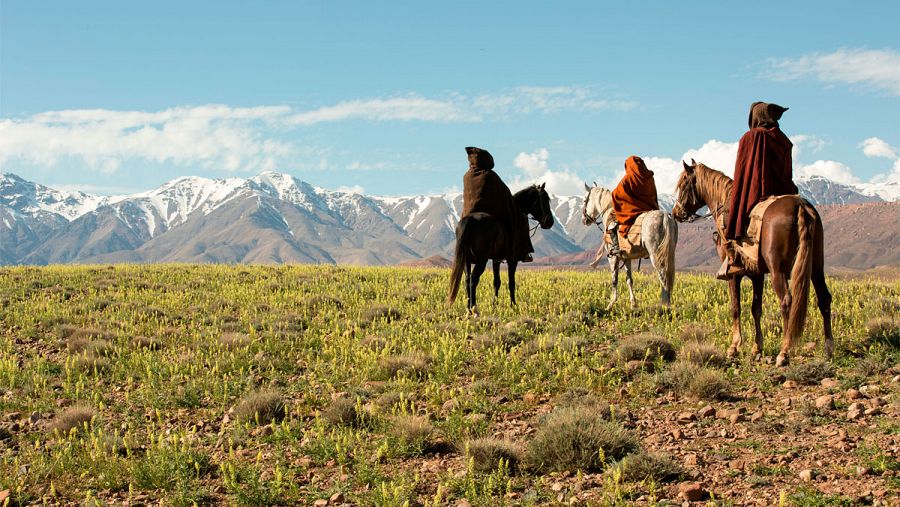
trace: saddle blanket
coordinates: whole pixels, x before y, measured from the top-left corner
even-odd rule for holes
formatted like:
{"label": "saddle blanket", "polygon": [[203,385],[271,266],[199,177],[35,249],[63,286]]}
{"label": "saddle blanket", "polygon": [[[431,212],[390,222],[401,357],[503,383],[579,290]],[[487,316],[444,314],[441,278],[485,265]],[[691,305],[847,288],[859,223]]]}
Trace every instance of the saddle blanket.
{"label": "saddle blanket", "polygon": [[[624,253],[626,257],[636,258],[641,257],[648,257],[649,255],[645,248],[641,244],[641,230],[643,220],[648,212],[639,215],[629,230],[627,236],[619,235],[619,244],[620,248]],[[609,230],[604,235],[604,241],[607,245],[611,245],[611,240]]]}
{"label": "saddle blanket", "polygon": [[[780,200],[786,198],[798,198],[799,194],[789,194],[787,195],[771,196],[757,204],[751,211],[749,224],[741,237],[734,241],[737,253],[743,258],[745,267],[750,271],[756,271],[759,261],[759,245],[763,218],[767,210],[771,205]],[[723,213],[718,216],[718,225],[719,231],[724,231],[726,226],[725,222],[727,215]]]}

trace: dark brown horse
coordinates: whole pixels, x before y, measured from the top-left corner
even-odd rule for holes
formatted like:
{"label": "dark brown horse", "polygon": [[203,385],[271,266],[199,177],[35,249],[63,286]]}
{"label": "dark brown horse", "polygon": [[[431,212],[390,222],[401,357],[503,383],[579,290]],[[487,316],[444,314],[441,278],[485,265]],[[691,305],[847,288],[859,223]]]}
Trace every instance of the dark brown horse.
{"label": "dark brown horse", "polygon": [[[456,226],[456,245],[448,298],[448,302],[452,304],[457,295],[463,271],[466,275],[466,293],[468,297],[467,309],[477,316],[476,301],[477,286],[489,260],[493,261],[494,289],[494,298],[498,297],[500,285],[500,265],[503,260],[507,261],[509,278],[508,282],[511,304],[516,305],[515,290],[515,276],[517,261],[508,257],[508,240],[511,236],[510,225],[487,213],[475,212],[462,218]],[[545,189],[545,184],[529,186],[513,195],[513,199],[521,213],[536,220],[542,229],[550,229],[554,223],[553,215],[550,209],[549,196]]]}
{"label": "dark brown horse", "polygon": [[[831,325],[831,295],[826,285],[824,270],[824,239],[822,222],[815,208],[801,197],[778,200],[767,209],[762,220],[759,244],[759,260],[757,269],[744,275],[751,279],[753,288],[751,311],[755,326],[754,357],[759,360],[762,354],[763,339],[760,324],[764,278],[766,272],[771,274],[773,288],[779,300],[783,322],[783,341],[775,364],[782,366],[788,364],[788,352],[802,334],[807,314],[809,286],[811,281],[815,289],[819,309],[823,318],[825,356],[829,358],[833,355],[833,339]],[[697,210],[707,205],[714,219],[728,210],[733,180],[720,172],[692,160],[692,164],[683,163],[684,169],[677,183],[677,200],[672,212],[676,219],[683,222],[696,217]],[[733,357],[738,351],[742,340],[740,324],[740,283],[743,276],[735,276],[728,281],[731,300],[732,326],[732,343],[728,350],[729,357]],[[720,259],[725,259],[724,239],[717,233],[716,244]]]}

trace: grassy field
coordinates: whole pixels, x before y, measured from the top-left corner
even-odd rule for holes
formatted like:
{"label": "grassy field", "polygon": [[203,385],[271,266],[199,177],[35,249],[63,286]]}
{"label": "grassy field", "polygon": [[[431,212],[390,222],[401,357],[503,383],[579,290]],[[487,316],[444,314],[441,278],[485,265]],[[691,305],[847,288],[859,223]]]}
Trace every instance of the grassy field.
{"label": "grassy field", "polygon": [[[724,361],[730,323],[725,285],[707,276],[678,274],[671,312],[657,306],[658,288],[648,276],[636,275],[639,309],[603,310],[610,292],[606,272],[527,271],[519,275],[519,308],[510,308],[507,295],[492,303],[488,283],[481,283],[481,318],[466,318],[463,300],[450,309],[445,303],[449,270],[312,266],[155,266],[0,268],[0,497],[13,504],[172,504],[428,505],[661,504],[694,495],[713,505],[847,505],[896,503],[900,479],[899,322],[900,282],[875,279],[831,279],[837,356],[829,363],[821,362],[822,321],[812,305],[806,334],[791,367],[779,370],[768,362]],[[780,319],[768,287],[764,319],[766,356],[777,354]]]}

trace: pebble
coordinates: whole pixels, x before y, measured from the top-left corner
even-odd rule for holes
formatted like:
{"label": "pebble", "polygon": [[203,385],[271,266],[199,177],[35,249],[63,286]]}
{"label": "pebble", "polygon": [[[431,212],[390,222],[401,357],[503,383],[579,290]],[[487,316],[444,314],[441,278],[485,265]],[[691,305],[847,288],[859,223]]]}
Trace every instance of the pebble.
{"label": "pebble", "polygon": [[681,440],[684,436],[681,430],[676,428],[671,433],[672,437],[676,440]]}
{"label": "pebble", "polygon": [[864,466],[857,466],[856,469],[856,475],[859,476],[863,476],[868,475],[873,471],[869,468]]}
{"label": "pebble", "polygon": [[764,417],[764,415],[762,411],[756,411],[751,415],[750,420],[750,421],[755,423],[756,422],[760,420]]}
{"label": "pebble", "polygon": [[459,500],[458,500],[456,504],[456,507],[471,507],[471,503],[466,499],[464,498]]}
{"label": "pebble", "polygon": [[865,410],[865,406],[861,403],[857,402],[852,404],[848,407],[847,418],[850,420],[855,420],[859,419],[863,417]]}
{"label": "pebble", "polygon": [[745,416],[743,414],[737,413],[729,416],[729,420],[732,425],[736,424],[745,420]]}
{"label": "pebble", "polygon": [[693,502],[702,500],[706,497],[707,493],[700,483],[694,482],[686,482],[678,485],[679,496],[685,500]]}
{"label": "pebble", "polygon": [[784,388],[797,388],[798,386],[797,382],[793,380],[787,380],[782,384]]}
{"label": "pebble", "polygon": [[715,417],[716,413],[716,409],[710,405],[706,405],[698,410],[697,415],[700,418],[706,418]]}
{"label": "pebble", "polygon": [[328,503],[328,499],[318,499],[314,501],[313,506],[316,507],[327,507]]}
{"label": "pebble", "polygon": [[847,390],[846,395],[847,399],[851,400],[855,400],[863,398],[863,396],[861,392],[855,389],[852,389],[852,388]]}
{"label": "pebble", "polygon": [[881,409],[878,407],[874,407],[865,410],[864,413],[867,416],[879,415],[881,413]]}
{"label": "pebble", "polygon": [[814,471],[810,469],[803,469],[799,474],[800,479],[806,482],[810,482],[814,479],[815,475]]}
{"label": "pebble", "polygon": [[833,396],[829,395],[824,395],[816,398],[815,402],[815,406],[820,409],[827,409],[829,410],[834,409],[834,400]]}
{"label": "pebble", "polygon": [[830,378],[825,378],[821,380],[821,385],[826,388],[835,388],[839,386],[839,382],[836,379],[828,377]]}
{"label": "pebble", "polygon": [[693,421],[697,418],[696,417],[693,413],[689,412],[680,412],[677,417],[677,421],[680,423],[688,423]]}

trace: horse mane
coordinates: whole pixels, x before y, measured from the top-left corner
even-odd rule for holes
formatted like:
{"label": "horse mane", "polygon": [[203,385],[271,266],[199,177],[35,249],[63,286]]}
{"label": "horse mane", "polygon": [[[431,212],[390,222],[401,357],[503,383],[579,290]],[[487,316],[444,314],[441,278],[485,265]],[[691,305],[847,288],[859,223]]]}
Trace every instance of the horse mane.
{"label": "horse mane", "polygon": [[[697,187],[705,189],[708,197],[717,201],[718,204],[723,205],[727,208],[730,203],[730,197],[732,189],[733,180],[722,172],[707,166],[701,162],[697,162],[694,170],[697,180]],[[679,189],[687,173],[683,173],[678,183]]]}

